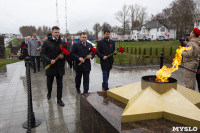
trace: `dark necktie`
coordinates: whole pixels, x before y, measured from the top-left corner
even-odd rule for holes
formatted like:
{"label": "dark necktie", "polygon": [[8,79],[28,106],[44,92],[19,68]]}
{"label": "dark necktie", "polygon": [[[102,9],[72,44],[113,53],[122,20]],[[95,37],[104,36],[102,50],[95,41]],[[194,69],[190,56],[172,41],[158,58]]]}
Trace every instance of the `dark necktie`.
{"label": "dark necktie", "polygon": [[86,45],[86,43],[84,41],[83,44],[84,48]]}

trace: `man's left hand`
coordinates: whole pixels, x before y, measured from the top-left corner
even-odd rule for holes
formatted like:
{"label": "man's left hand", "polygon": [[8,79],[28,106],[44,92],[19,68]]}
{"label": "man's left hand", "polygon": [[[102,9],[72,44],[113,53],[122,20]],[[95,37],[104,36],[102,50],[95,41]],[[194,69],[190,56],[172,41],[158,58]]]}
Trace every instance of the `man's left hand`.
{"label": "man's left hand", "polygon": [[60,54],[59,57],[61,59],[65,58],[64,57],[64,55]]}
{"label": "man's left hand", "polygon": [[35,49],[38,51],[41,49],[39,48]]}
{"label": "man's left hand", "polygon": [[91,59],[92,57],[92,55],[87,55],[87,59]]}

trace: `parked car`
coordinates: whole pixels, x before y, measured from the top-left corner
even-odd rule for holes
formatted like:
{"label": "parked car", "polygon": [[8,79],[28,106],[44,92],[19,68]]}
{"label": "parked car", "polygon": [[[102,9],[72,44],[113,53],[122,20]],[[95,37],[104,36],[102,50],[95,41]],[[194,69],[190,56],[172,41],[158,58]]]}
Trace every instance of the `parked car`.
{"label": "parked car", "polygon": [[165,36],[158,36],[156,40],[159,41],[169,41],[169,38]]}

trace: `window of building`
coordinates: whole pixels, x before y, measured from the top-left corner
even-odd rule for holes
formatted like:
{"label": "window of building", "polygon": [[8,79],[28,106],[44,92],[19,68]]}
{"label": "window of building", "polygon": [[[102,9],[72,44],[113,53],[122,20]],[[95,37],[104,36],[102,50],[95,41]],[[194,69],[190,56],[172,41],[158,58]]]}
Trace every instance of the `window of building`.
{"label": "window of building", "polygon": [[165,32],[165,27],[161,27],[160,30],[161,32]]}

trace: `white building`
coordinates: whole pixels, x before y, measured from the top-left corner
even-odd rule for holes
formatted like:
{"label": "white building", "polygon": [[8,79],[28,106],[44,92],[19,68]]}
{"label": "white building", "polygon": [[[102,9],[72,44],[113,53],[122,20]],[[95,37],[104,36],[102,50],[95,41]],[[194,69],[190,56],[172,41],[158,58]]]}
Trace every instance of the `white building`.
{"label": "white building", "polygon": [[133,33],[134,40],[141,40],[145,39],[156,40],[161,36],[162,36],[169,39],[176,39],[176,27],[174,26],[164,24],[158,21],[153,21],[149,22],[141,26],[134,28],[132,33]]}
{"label": "white building", "polygon": [[194,24],[194,28],[196,28],[200,29],[200,14],[196,14],[195,17]]}

